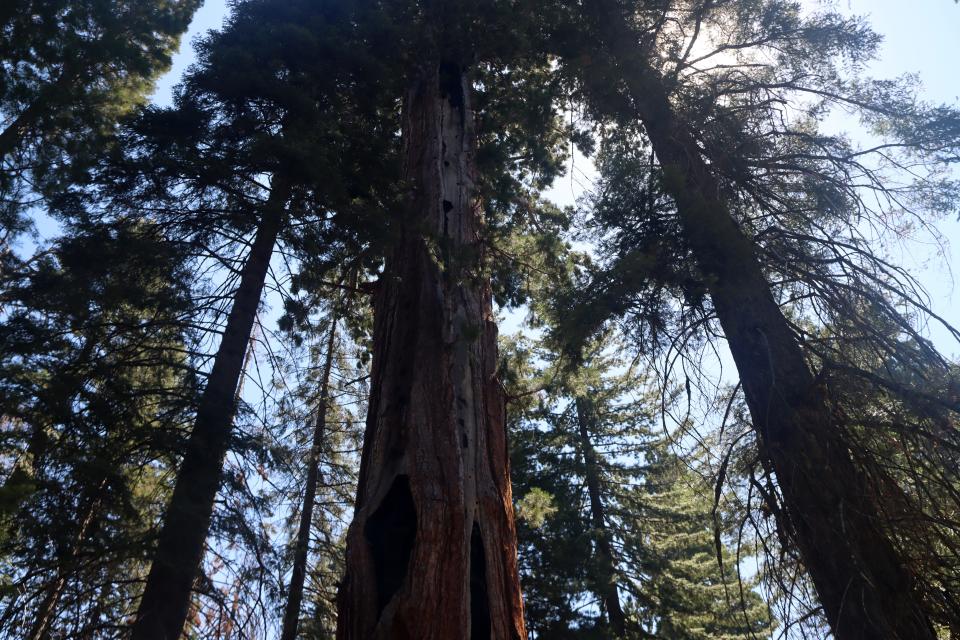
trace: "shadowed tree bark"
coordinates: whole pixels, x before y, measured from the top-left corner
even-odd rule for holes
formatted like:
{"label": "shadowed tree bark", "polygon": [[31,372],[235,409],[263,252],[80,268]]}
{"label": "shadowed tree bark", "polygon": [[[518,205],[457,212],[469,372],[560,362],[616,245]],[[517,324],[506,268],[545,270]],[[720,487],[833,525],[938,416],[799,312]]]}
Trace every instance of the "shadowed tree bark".
{"label": "shadowed tree bark", "polygon": [[346,573],[339,596],[338,639],[343,640],[391,639],[448,640],[457,638],[518,640],[525,638],[506,442],[504,395],[496,375],[497,349],[489,278],[482,273],[481,210],[475,191],[475,145],[469,81],[458,64],[426,65],[406,96],[403,123],[405,176],[411,191],[398,242],[388,261],[376,296],[372,385],[355,514],[347,539]]}
{"label": "shadowed tree bark", "polygon": [[157,548],[132,630],[132,640],[179,640],[188,612],[193,584],[200,568],[217,492],[221,483],[223,462],[229,446],[233,420],[237,404],[237,391],[248,343],[254,324],[274,247],[284,219],[289,187],[276,178],[258,225],[252,247],[241,272],[240,281],[207,384],[198,404],[197,415],[165,517]]}
{"label": "shadowed tree bark", "polygon": [[675,114],[662,78],[644,62],[644,55],[620,5],[614,0],[588,0],[584,6],[617,69],[664,172],[664,187],[675,200],[680,223],[701,270],[708,276],[707,282],[713,304],[738,369],[764,460],[776,475],[786,505],[784,526],[797,544],[835,635],[841,640],[863,640],[876,638],[929,639],[936,637],[914,587],[912,576],[875,520],[876,509],[840,435],[841,425],[805,360],[800,345],[772,295],[750,241],[742,232],[720,194],[720,188],[689,130]]}

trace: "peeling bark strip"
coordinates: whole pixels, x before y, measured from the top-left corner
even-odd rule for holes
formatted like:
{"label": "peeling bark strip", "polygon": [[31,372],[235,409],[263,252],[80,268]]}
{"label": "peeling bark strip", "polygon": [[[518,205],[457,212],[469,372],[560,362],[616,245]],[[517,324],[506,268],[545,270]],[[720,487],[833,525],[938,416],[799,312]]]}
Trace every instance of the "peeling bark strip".
{"label": "peeling bark strip", "polygon": [[339,640],[403,639],[430,640],[518,640],[526,637],[523,621],[506,442],[504,397],[496,377],[497,349],[489,280],[481,271],[481,210],[475,194],[474,137],[468,82],[458,65],[444,64],[426,70],[408,93],[404,107],[405,179],[412,188],[399,242],[388,261],[375,303],[372,386],[354,521],[348,535],[346,573],[339,596],[338,636]]}
{"label": "peeling bark strip", "polygon": [[198,404],[196,419],[178,475],[131,635],[131,640],[179,640],[187,617],[193,583],[199,571],[216,496],[221,483],[223,462],[228,449],[237,400],[236,393],[242,372],[244,358],[263,290],[271,256],[282,224],[289,188],[277,180],[266,204],[250,251],[241,273],[240,281],[207,384]]}
{"label": "peeling bark strip", "polygon": [[644,62],[644,54],[616,0],[589,0],[585,4],[600,34],[609,34],[605,43],[622,74],[628,92],[663,169],[665,188],[675,200],[681,225],[702,271],[707,275],[711,298],[740,375],[764,463],[775,472],[784,497],[788,520],[781,523],[795,540],[833,630],[838,640],[935,640],[935,634],[914,587],[910,571],[875,520],[876,508],[839,432],[842,426],[831,411],[825,391],[817,384],[795,336],[772,295],[751,242],[737,224],[690,131],[676,115],[661,77]]}

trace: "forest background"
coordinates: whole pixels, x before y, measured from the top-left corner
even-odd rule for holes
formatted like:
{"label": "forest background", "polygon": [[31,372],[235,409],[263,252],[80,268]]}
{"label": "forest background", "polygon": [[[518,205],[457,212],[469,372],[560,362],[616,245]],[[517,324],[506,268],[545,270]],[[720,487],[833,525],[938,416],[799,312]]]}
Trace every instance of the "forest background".
{"label": "forest background", "polygon": [[[886,77],[916,72],[923,82],[923,98],[950,103],[957,102],[956,60],[960,60],[960,20],[956,7],[951,4],[926,0],[913,7],[885,0],[881,2],[841,2],[851,13],[868,15],[872,26],[885,37],[881,58],[872,64],[871,69],[877,76]],[[942,245],[908,240],[898,246],[885,246],[896,262],[909,268],[930,293],[930,308],[954,325],[960,324],[960,312],[955,302],[957,294],[953,274],[960,271],[960,263],[950,249],[949,243]],[[169,104],[173,87],[195,58],[191,44],[192,39],[219,25],[226,15],[227,7],[216,0],[206,2],[197,13],[174,61],[174,66],[160,81],[152,99],[158,105]],[[567,175],[560,178],[545,195],[561,206],[574,205],[579,197],[590,190],[595,173],[589,159],[575,154]],[[266,366],[261,372],[260,363],[270,361],[269,340],[263,339],[264,344],[254,350],[247,374],[254,383],[243,385],[243,395],[249,407],[262,407],[270,400],[261,393],[266,381],[273,374]],[[57,235],[57,229],[51,222],[40,222],[37,234],[22,248],[26,253]],[[940,327],[930,327],[930,339],[950,357],[956,354],[956,344]],[[521,331],[525,311],[509,312],[500,327],[503,334]],[[937,225],[946,240],[960,237],[960,222],[948,218]],[[267,304],[276,314],[282,306],[277,292],[267,295]],[[713,371],[718,382],[730,382],[718,369],[729,358],[722,354]],[[837,116],[826,127],[846,128],[843,119]],[[259,319],[261,325],[268,326],[273,320],[272,313],[267,313]],[[272,516],[279,522],[285,518],[283,513]],[[228,551],[223,558],[230,559]]]}

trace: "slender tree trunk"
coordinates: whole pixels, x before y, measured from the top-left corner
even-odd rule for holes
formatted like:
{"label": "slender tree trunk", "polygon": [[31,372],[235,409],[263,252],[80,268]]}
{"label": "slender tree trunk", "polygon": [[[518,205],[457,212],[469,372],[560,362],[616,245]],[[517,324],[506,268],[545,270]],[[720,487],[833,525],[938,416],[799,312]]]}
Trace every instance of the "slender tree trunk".
{"label": "slender tree trunk", "polygon": [[338,598],[338,639],[343,640],[502,640],[526,639],[516,558],[516,543],[507,452],[504,396],[496,375],[497,347],[489,278],[482,272],[481,209],[476,193],[475,145],[469,82],[458,65],[444,64],[425,68],[407,95],[404,108],[405,179],[412,189],[398,244],[388,262],[376,297],[372,385],[354,521],[348,533],[345,577]]}
{"label": "slender tree trunk", "polygon": [[326,358],[322,374],[320,399],[311,448],[308,458],[305,491],[295,546],[294,561],[280,640],[295,640],[298,630],[305,579],[316,492],[320,477],[320,466],[326,427],[329,399],[329,381],[333,363],[338,317],[336,304],[330,318],[331,325],[327,342]]}
{"label": "slender tree trunk", "polygon": [[289,190],[277,177],[258,226],[253,244],[241,273],[240,281],[213,366],[198,406],[195,422],[177,478],[132,632],[132,640],[179,640],[188,613],[193,583],[199,571],[216,496],[221,483],[223,462],[228,449],[233,419],[237,403],[236,392],[242,372],[244,357],[262,294],[271,257],[283,220]]}
{"label": "slender tree trunk", "polygon": [[596,587],[598,596],[604,604],[610,627],[618,637],[624,637],[626,632],[626,618],[619,599],[617,579],[611,535],[605,521],[605,510],[602,498],[599,467],[599,463],[592,441],[589,427],[593,424],[593,407],[587,398],[579,397],[575,399],[580,445],[584,461],[584,469],[590,503],[591,517],[595,534],[596,554],[600,572],[599,581]]}
{"label": "slender tree trunk", "polygon": [[839,640],[895,639],[906,640],[935,640],[934,630],[914,589],[914,579],[875,519],[876,508],[839,433],[842,427],[830,407],[824,388],[816,382],[795,336],[774,299],[750,240],[744,235],[720,195],[720,189],[688,129],[675,115],[661,77],[645,63],[644,55],[616,0],[589,0],[585,3],[623,77],[628,91],[662,167],[666,189],[676,201],[680,222],[700,267],[706,276],[711,297],[739,372],[762,454],[769,460],[783,494],[791,533],[817,590],[827,618]]}
{"label": "slender tree trunk", "polygon": [[103,499],[108,480],[104,479],[97,484],[93,495],[89,495],[84,501],[78,516],[78,528],[67,552],[58,562],[57,574],[53,581],[46,590],[46,594],[36,612],[34,622],[26,636],[25,640],[43,640],[48,637],[57,606],[68,579],[80,554],[80,549],[95,519]]}

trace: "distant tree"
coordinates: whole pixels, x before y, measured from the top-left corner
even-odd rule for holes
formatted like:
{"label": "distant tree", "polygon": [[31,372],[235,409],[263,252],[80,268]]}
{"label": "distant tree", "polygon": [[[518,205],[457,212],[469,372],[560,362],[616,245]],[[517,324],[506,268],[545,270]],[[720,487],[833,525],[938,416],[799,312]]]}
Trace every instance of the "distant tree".
{"label": "distant tree", "polygon": [[299,425],[290,454],[291,479],[294,486],[292,520],[296,521],[290,544],[291,568],[283,609],[281,638],[290,640],[300,637],[331,638],[336,631],[336,591],[344,569],[344,541],[349,511],[356,493],[358,453],[362,443],[361,417],[366,407],[368,359],[364,352],[369,339],[367,296],[357,286],[357,270],[338,273],[325,287],[308,286],[309,273],[298,274],[293,285],[299,296],[287,302],[287,313],[281,323],[288,339],[307,350],[306,359],[296,358],[290,371],[302,381],[290,391],[282,413]]}
{"label": "distant tree", "polygon": [[130,613],[130,576],[143,573],[142,555],[153,520],[167,493],[160,479],[172,464],[179,431],[188,420],[192,397],[192,374],[185,354],[187,337],[183,321],[190,309],[182,254],[150,224],[127,220],[110,225],[76,228],[12,277],[5,295],[4,323],[0,326],[0,413],[6,423],[2,441],[4,481],[0,506],[0,555],[5,581],[0,628],[32,640],[59,634],[80,636],[104,630]]}
{"label": "distant tree", "polygon": [[[709,484],[671,450],[671,442],[662,434],[658,435],[660,395],[653,385],[638,383],[638,377],[617,352],[617,341],[608,339],[591,344],[590,355],[574,372],[565,374],[551,366],[559,361],[547,354],[544,371],[523,384],[544,385],[538,396],[511,405],[512,456],[521,522],[519,526],[521,567],[530,629],[537,638],[750,638],[770,635],[771,617],[751,581],[741,585],[735,569],[735,554],[724,545],[722,549],[723,567],[718,562]],[[520,345],[507,360],[532,374],[537,368],[525,360],[535,353]],[[549,510],[536,506],[545,496]]]}

